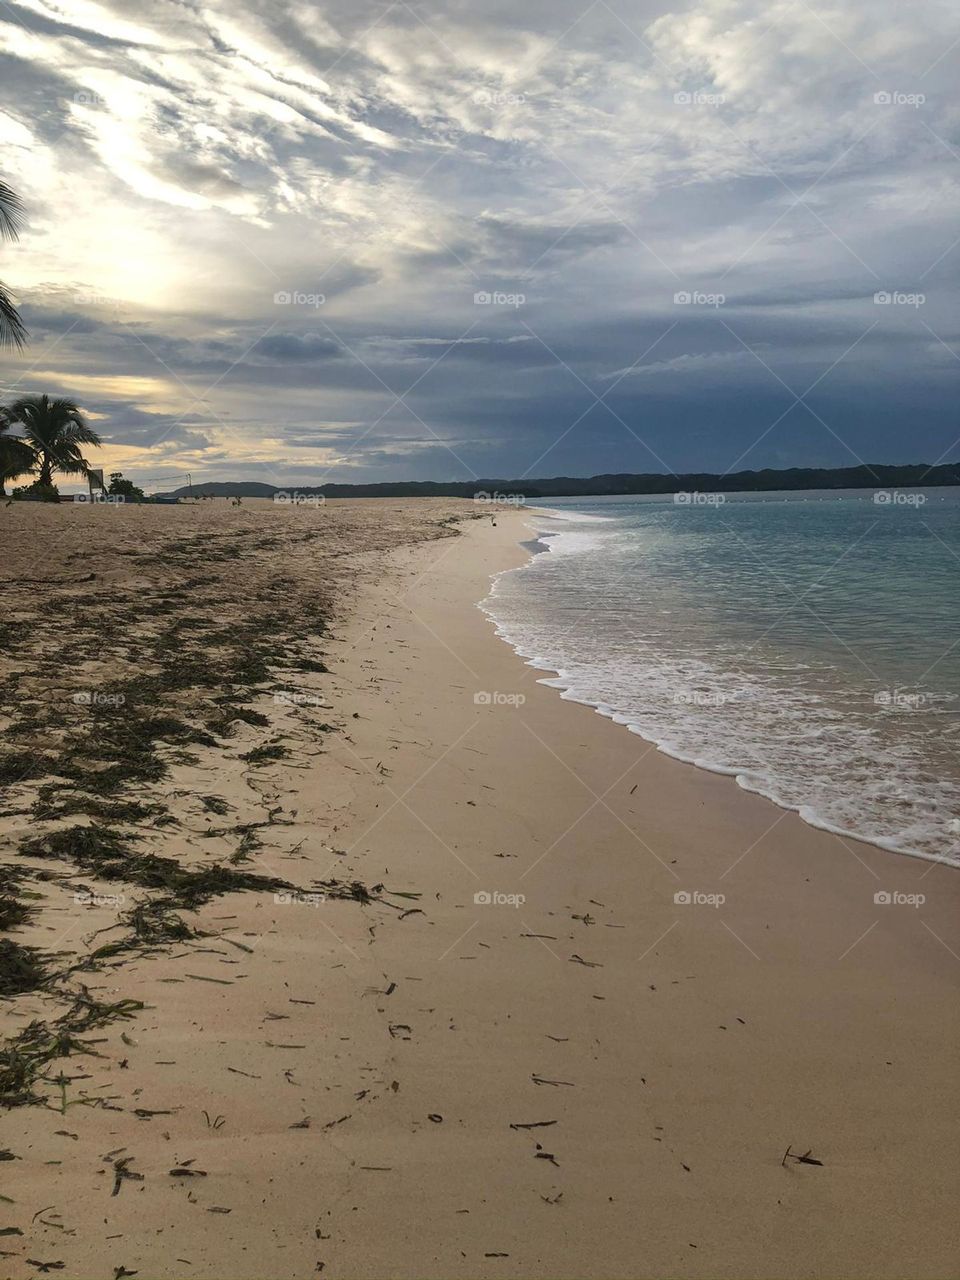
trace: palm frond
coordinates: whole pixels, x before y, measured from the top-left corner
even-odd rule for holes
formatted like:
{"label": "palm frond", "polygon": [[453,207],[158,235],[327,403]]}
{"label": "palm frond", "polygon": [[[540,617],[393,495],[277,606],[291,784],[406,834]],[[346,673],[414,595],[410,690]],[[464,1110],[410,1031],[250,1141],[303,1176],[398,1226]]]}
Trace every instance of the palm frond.
{"label": "palm frond", "polygon": [[27,335],[27,331],[16,308],[13,304],[2,283],[0,283],[0,347],[13,346],[19,349],[23,348]]}
{"label": "palm frond", "polygon": [[0,181],[0,238],[16,239],[23,224],[24,209],[22,201],[18,195],[4,182]]}
{"label": "palm frond", "polygon": [[37,457],[33,450],[20,438],[7,435],[0,435],[0,482],[13,479],[34,469],[37,463]]}
{"label": "palm frond", "polygon": [[64,440],[76,445],[91,445],[98,446],[102,444],[101,437],[82,418],[78,421],[73,420],[70,426],[65,427],[62,435]]}

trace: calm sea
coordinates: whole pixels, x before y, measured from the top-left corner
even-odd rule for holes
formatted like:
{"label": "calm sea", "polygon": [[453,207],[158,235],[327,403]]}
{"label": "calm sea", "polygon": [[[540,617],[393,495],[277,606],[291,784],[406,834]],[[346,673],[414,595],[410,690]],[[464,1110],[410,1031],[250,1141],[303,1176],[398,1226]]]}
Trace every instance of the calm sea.
{"label": "calm sea", "polygon": [[657,497],[561,500],[527,513],[541,550],[525,567],[499,575],[484,606],[502,635],[532,665],[554,674],[543,682],[617,720],[676,758],[736,776],[739,784],[801,814],[808,822],[906,853],[960,864],[960,496],[955,488],[879,493],[856,491],[688,496],[688,501]]}

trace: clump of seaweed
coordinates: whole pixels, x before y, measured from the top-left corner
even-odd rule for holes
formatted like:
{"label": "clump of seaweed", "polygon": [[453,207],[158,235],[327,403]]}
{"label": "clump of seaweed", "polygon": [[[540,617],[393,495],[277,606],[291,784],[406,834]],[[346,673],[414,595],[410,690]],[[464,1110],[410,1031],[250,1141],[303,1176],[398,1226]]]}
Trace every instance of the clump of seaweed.
{"label": "clump of seaweed", "polygon": [[229,804],[224,798],[213,795],[206,795],[199,798],[205,810],[220,816],[226,815],[230,808]]}
{"label": "clump of seaweed", "polygon": [[0,753],[0,785],[12,785],[44,776],[50,772],[50,763],[41,753],[24,750],[10,750]]}
{"label": "clump of seaweed", "polygon": [[229,858],[231,864],[236,865],[248,861],[253,853],[261,847],[261,842],[254,829],[248,826],[244,828],[237,828],[242,832],[240,842]]}
{"label": "clump of seaweed", "polygon": [[34,892],[24,890],[22,884],[24,874],[21,870],[5,864],[0,864],[0,931],[9,932],[23,925],[34,912],[35,908],[23,901],[21,895],[38,900],[42,896]]}
{"label": "clump of seaweed", "polygon": [[37,948],[23,945],[10,939],[0,939],[0,996],[13,996],[36,990],[46,984],[50,977],[49,958]]}
{"label": "clump of seaweed", "polygon": [[125,783],[158,781],[167,773],[167,766],[157,753],[157,744],[218,746],[217,739],[174,716],[157,714],[139,715],[124,693],[120,714],[111,706],[111,714],[97,716],[86,735],[69,747],[56,765],[56,772],[100,794],[114,791]]}
{"label": "clump of seaweed", "polygon": [[285,659],[285,664],[300,672],[309,672],[323,674],[329,674],[329,669],[325,663],[319,660],[308,657],[303,657],[295,656]]}
{"label": "clump of seaweed", "polygon": [[132,931],[119,940],[105,944],[92,952],[88,959],[91,964],[130,951],[145,951],[177,942],[185,942],[204,935],[184,921],[174,910],[175,903],[168,897],[141,900],[119,923]]}
{"label": "clump of seaweed", "polygon": [[215,864],[194,870],[185,867],[174,858],[136,852],[131,843],[114,830],[94,824],[89,826],[79,826],[22,840],[19,847],[20,855],[38,858],[55,858],[70,862],[80,869],[105,881],[123,881],[146,888],[165,891],[173,903],[182,908],[193,908],[225,893],[247,890],[275,891],[290,888],[285,881],[248,872],[241,872]]}
{"label": "clump of seaweed", "polygon": [[268,727],[271,723],[268,717],[257,711],[237,705],[246,695],[243,691],[232,695],[225,695],[217,699],[218,711],[216,715],[209,718],[205,723],[207,730],[221,738],[231,738],[237,733],[238,721],[259,728]]}
{"label": "clump of seaweed", "polygon": [[243,754],[239,758],[249,763],[259,763],[282,759],[289,754],[288,749],[278,742],[271,742],[260,745]]}
{"label": "clump of seaweed", "polygon": [[66,829],[26,838],[20,841],[19,853],[24,856],[39,858],[54,858],[74,863],[83,870],[96,871],[108,866],[115,869],[114,875],[104,875],[104,879],[117,879],[116,864],[127,857],[131,850],[130,844],[116,830],[96,824],[85,826],[77,825]]}
{"label": "clump of seaweed", "polygon": [[0,931],[9,932],[23,925],[29,918],[33,911],[32,907],[8,893],[2,892],[0,896]]}
{"label": "clump of seaweed", "polygon": [[39,821],[54,820],[77,814],[81,814],[110,823],[136,823],[163,816],[166,811],[162,804],[131,800],[109,800],[78,789],[73,789],[54,784],[46,784],[40,788],[31,811],[33,818]]}

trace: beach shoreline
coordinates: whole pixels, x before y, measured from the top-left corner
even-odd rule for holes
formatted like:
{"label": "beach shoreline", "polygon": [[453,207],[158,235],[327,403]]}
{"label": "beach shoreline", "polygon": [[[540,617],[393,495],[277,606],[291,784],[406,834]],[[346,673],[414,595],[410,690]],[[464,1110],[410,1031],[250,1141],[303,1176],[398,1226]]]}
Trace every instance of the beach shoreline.
{"label": "beach shoreline", "polygon": [[[653,679],[651,705],[663,704],[662,674],[654,658],[646,672],[628,660],[607,698],[596,695],[596,684],[611,680],[594,646],[585,667],[575,660],[568,671],[559,655],[568,633],[578,633],[583,622],[540,621],[539,641],[517,617],[517,598],[542,611],[543,582],[529,577],[525,586],[514,587],[508,608],[500,598],[502,580],[514,571],[528,568],[536,553],[552,554],[568,533],[582,536],[584,525],[602,528],[615,517],[569,509],[528,507],[534,539],[523,544],[532,554],[526,563],[494,575],[491,590],[481,607],[493,619],[498,635],[565,700],[588,707],[640,737],[671,758],[705,771],[733,778],[738,786],[800,816],[810,826],[858,843],[864,843],[901,855],[960,869],[960,850],[946,823],[934,836],[936,815],[952,812],[951,795],[903,791],[909,774],[888,776],[887,792],[898,796],[912,814],[928,816],[927,848],[911,841],[910,828],[884,831],[882,810],[878,829],[870,830],[877,808],[877,793],[860,809],[850,804],[866,779],[829,770],[845,761],[840,746],[822,757],[822,777],[810,776],[809,763],[801,786],[775,750],[781,735],[776,724],[743,717],[739,697],[761,695],[761,702],[789,711],[787,689],[758,689],[744,675],[709,666],[672,689],[673,714],[668,723],[646,715],[640,690],[645,676]],[[678,742],[677,718],[686,703],[707,708],[711,726],[701,720],[701,736]],[[732,719],[744,727],[740,739],[721,738],[726,750],[716,751],[714,728],[728,703],[733,703]],[[956,761],[945,754],[939,761],[913,761],[913,774],[927,777],[954,776]],[[869,758],[877,782],[884,774],[883,741],[874,739],[875,756],[848,739],[846,743],[863,768]],[[924,705],[929,695],[912,695],[916,703],[901,693],[884,689],[870,698],[874,709],[901,696],[903,706]],[[797,733],[823,733],[828,725],[816,722],[815,699],[804,704],[805,724],[797,723]],[[581,556],[567,552],[565,557],[583,576],[596,568]],[[550,581],[553,598],[562,600],[573,579]],[[619,574],[606,606],[615,617],[623,603],[618,596]],[[856,819],[845,824],[829,811],[839,801],[839,807]],[[918,746],[916,738],[903,743],[902,731],[898,736],[904,753]],[[827,795],[817,795],[817,783],[831,782]],[[750,747],[761,742],[767,748],[759,758]],[[876,681],[871,665],[864,662],[861,670]],[[581,602],[581,616],[587,616],[590,607]],[[853,697],[862,698],[865,692],[857,688]],[[703,594],[706,604],[716,591]],[[642,628],[642,609],[635,620]],[[841,718],[851,709],[845,703]]]}
{"label": "beach shoreline", "polygon": [[[280,818],[248,865],[294,886],[285,894],[229,893],[195,913],[210,940],[145,955],[89,983],[143,999],[145,1011],[100,1033],[102,1059],[82,1057],[86,1090],[104,1089],[121,1109],[19,1107],[6,1115],[6,1143],[16,1155],[13,1220],[28,1233],[5,1260],[12,1278],[36,1274],[25,1258],[63,1260],[68,1276],[108,1275],[117,1265],[157,1277],[515,1277],[954,1277],[960,1255],[952,1198],[957,1172],[953,923],[960,894],[953,871],[829,834],[718,775],[676,761],[586,706],[561,699],[498,635],[479,607],[493,574],[525,563],[526,513],[461,523],[457,537],[348,555],[356,593],[323,640],[326,671],[299,677],[299,704],[256,704],[297,732],[290,757],[237,773],[225,793],[235,805],[251,785]],[[112,1186],[118,1150],[145,1179]],[[370,889],[368,902],[318,889],[334,883]],[[925,897],[921,906],[874,902],[876,893]],[[60,1224],[30,1219],[54,1203]]]}

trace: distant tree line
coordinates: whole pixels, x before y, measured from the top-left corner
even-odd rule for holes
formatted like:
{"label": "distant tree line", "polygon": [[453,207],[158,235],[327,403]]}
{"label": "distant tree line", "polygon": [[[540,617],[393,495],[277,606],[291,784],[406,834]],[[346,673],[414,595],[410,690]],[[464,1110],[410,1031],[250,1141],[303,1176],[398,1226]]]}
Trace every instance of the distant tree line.
{"label": "distant tree line", "polygon": [[811,468],[769,469],[731,473],[642,474],[626,473],[596,475],[588,478],[566,477],[519,479],[484,479],[462,482],[402,481],[367,484],[325,484],[320,486],[290,485],[287,490],[259,482],[214,482],[177,489],[172,496],[225,496],[270,497],[275,493],[295,490],[301,494],[321,494],[327,497],[476,497],[481,495],[535,499],[584,496],[621,496],[641,494],[671,494],[679,492],[759,492],[828,489],[872,489],[960,485],[960,462],[933,466],[921,463],[909,465],[864,465],[848,468]]}

